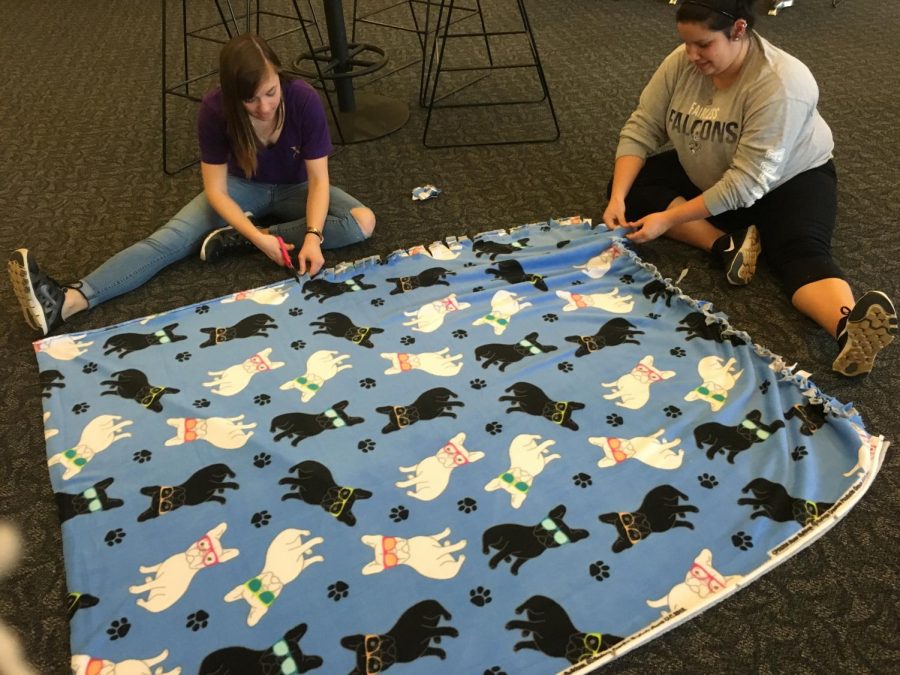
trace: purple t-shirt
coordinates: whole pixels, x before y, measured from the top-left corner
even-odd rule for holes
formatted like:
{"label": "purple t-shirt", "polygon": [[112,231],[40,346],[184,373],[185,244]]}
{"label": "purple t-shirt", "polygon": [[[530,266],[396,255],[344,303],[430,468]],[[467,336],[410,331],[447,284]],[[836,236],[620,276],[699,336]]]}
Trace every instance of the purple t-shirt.
{"label": "purple t-shirt", "polygon": [[[332,149],[325,112],[317,92],[307,83],[301,80],[292,80],[282,86],[285,108],[285,122],[280,137],[274,145],[259,150],[257,154],[258,170],[250,180],[255,182],[277,184],[291,184],[307,182],[307,175],[304,160],[321,158],[330,154]],[[198,134],[201,161],[210,164],[228,164],[228,173],[236,177],[247,178],[237,163],[227,136],[221,89],[217,87],[203,97],[198,116]]]}

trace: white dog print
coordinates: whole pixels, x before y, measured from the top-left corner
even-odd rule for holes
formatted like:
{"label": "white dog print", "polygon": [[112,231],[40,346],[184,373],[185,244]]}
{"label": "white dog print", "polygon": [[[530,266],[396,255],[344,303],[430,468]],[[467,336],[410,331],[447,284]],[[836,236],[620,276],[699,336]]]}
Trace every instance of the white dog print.
{"label": "white dog print", "polygon": [[48,466],[60,464],[66,467],[61,479],[67,480],[78,474],[96,455],[104,451],[113,443],[122,439],[131,437],[131,432],[120,433],[123,428],[132,424],[132,420],[123,420],[121,416],[111,415],[100,415],[89,422],[83,430],[78,444],[71,448],[51,456],[48,462]]}
{"label": "white dog print", "polygon": [[92,345],[94,341],[82,341],[86,334],[79,335],[65,335],[47,338],[34,345],[34,348],[37,353],[44,353],[57,360],[64,361],[70,361],[80,356],[88,351],[88,347]]}
{"label": "white dog print", "polygon": [[252,301],[261,305],[280,305],[288,298],[289,292],[283,285],[280,285],[269,288],[265,288],[253,289],[239,292],[225,298],[221,302],[225,304],[243,301]]}
{"label": "white dog print", "polygon": [[703,357],[698,363],[698,372],[702,381],[701,385],[691,391],[684,397],[685,401],[703,400],[709,403],[712,412],[717,412],[724,406],[729,392],[743,373],[743,369],[735,373],[733,367],[736,362],[735,358],[729,358],[727,362],[715,355]]}
{"label": "white dog print", "polygon": [[404,538],[380,535],[365,535],[361,537],[363,543],[373,548],[374,560],[361,569],[364,575],[375,574],[399,565],[407,565],[424,577],[439,580],[447,580],[456,576],[465,560],[465,555],[461,554],[455,559],[450,555],[464,548],[467,543],[465,539],[453,544],[449,540],[442,542],[451,532],[450,527],[435,535]]}
{"label": "white dog print", "polygon": [[396,374],[413,370],[421,370],[435,376],[449,377],[456,376],[463,366],[461,354],[448,356],[449,349],[448,347],[436,352],[428,352],[417,354],[390,352],[391,353],[381,353],[381,357],[390,360],[391,366],[384,372],[388,375]]}
{"label": "white dog print", "polygon": [[611,389],[610,393],[603,395],[604,399],[609,400],[620,399],[615,403],[618,406],[634,410],[640,409],[648,402],[650,393],[650,386],[654,383],[668,379],[676,375],[676,371],[660,370],[653,367],[654,356],[648,355],[641,359],[636,366],[613,382],[600,384],[604,387]]}
{"label": "white dog print", "polygon": [[875,457],[882,440],[881,436],[872,436],[861,427],[851,421],[850,426],[857,434],[860,440],[860,443],[857,454],[857,464],[842,476],[848,477],[857,472],[862,476],[868,473],[871,469]]}
{"label": "white dog print", "polygon": [[416,465],[405,467],[398,467],[400,471],[407,474],[407,480],[396,482],[395,486],[399,488],[414,487],[406,492],[407,495],[423,501],[431,501],[441,495],[448,485],[451,473],[455,468],[478,461],[484,457],[484,453],[477,451],[469,451],[463,445],[466,435],[463,431],[456,435],[435,454],[424,459]]}
{"label": "white dog print", "polygon": [[47,425],[52,412],[47,411],[43,415],[43,420],[45,428],[44,435],[45,441],[57,435],[60,431],[56,428],[49,428]]}
{"label": "white dog print", "polygon": [[159,564],[152,566],[140,566],[139,571],[143,574],[154,574],[145,578],[145,584],[129,586],[129,592],[136,595],[149,591],[147,598],[137,598],[137,604],[147,610],[156,613],[164,611],[176,603],[186,592],[195,575],[205,569],[229,561],[239,555],[239,549],[224,549],[221,540],[227,528],[227,523],[222,522],[183,552],[178,552]]}
{"label": "white dog print", "polygon": [[547,454],[551,446],[555,444],[555,440],[548,440],[538,444],[539,435],[520,434],[514,438],[509,447],[510,468],[486,484],[484,489],[488,492],[503,489],[510,494],[512,508],[519,508],[524,502],[536,476],[542,472],[545,466],[553,460],[561,458],[559,454]]}
{"label": "white dog print", "polygon": [[237,586],[225,596],[225,602],[232,602],[243,599],[251,606],[247,621],[248,626],[255,626],[267,612],[269,607],[278,597],[285,586],[293,581],[308,566],[325,560],[321,555],[306,555],[316,546],[325,540],[321,537],[315,537],[304,542],[301,537],[309,536],[310,531],[295,529],[285,529],[275,537],[268,547],[264,566],[258,575],[244,583]]}
{"label": "white dog print", "polygon": [[215,377],[212,381],[203,383],[204,387],[211,388],[211,393],[226,396],[233,396],[246,388],[253,376],[259,373],[266,372],[282,367],[285,363],[273,361],[269,358],[273,348],[266,348],[243,361],[224,370],[218,371],[208,371],[208,375]]}
{"label": "white dog print", "polygon": [[165,442],[165,446],[175,446],[199,440],[203,440],[220,449],[232,450],[242,448],[252,435],[252,431],[245,433],[246,429],[254,429],[258,424],[254,422],[246,424],[241,422],[244,418],[244,414],[230,418],[217,417],[203,418],[171,418],[166,421],[168,425],[175,427],[176,435]]}
{"label": "white dog print", "polygon": [[501,335],[508,327],[511,317],[517,313],[523,308],[532,306],[532,303],[520,299],[517,294],[504,290],[499,290],[494,295],[491,301],[491,312],[473,322],[473,326],[488,324],[492,327],[495,335]]}
{"label": "white dog print", "polygon": [[450,294],[444,298],[424,305],[414,312],[404,312],[405,316],[413,318],[403,323],[404,326],[413,326],[412,330],[417,332],[430,333],[440,328],[446,315],[451,312],[467,309],[472,305],[465,302],[458,302],[455,294]]}
{"label": "white dog print", "polygon": [[585,265],[576,265],[575,268],[581,270],[588,276],[593,279],[599,279],[608,272],[615,260],[624,253],[617,245],[612,245],[596,256],[592,257]]}
{"label": "white dog print", "polygon": [[323,350],[318,350],[307,359],[306,372],[301,376],[280,385],[280,390],[296,389],[300,391],[301,402],[305,403],[312,399],[325,383],[328,380],[334,377],[340,371],[352,368],[351,364],[342,364],[346,359],[350,358],[348,354],[341,354],[337,351]]}
{"label": "white dog print", "polygon": [[179,675],[182,671],[181,666],[165,672],[163,667],[153,668],[168,658],[168,650],[164,650],[156,657],[142,660],[130,659],[115,663],[104,659],[93,658],[87,655],[73,655],[70,662],[72,675]]}
{"label": "white dog print", "polygon": [[680,468],[684,454],[684,450],[680,449],[676,452],[671,449],[681,444],[680,437],[671,442],[659,438],[665,433],[662,428],[650,436],[634,437],[630,439],[611,437],[589,437],[587,441],[601,448],[605,455],[598,463],[598,467],[605,468],[614,466],[629,459],[635,459],[655,468],[670,470]]}
{"label": "white dog print", "polygon": [[744,578],[740,575],[724,576],[712,567],[712,552],[708,549],[703,549],[695,559],[685,578],[684,582],[675,585],[667,595],[657,600],[647,600],[647,605],[651,607],[668,607],[668,612],[664,609],[660,612],[664,615],[682,610],[690,610],[699,605],[712,596],[734,586]]}
{"label": "white dog print", "polygon": [[464,247],[457,241],[451,239],[446,242],[434,242],[427,247],[420,245],[414,246],[408,250],[410,255],[421,254],[428,256],[436,260],[440,260],[447,261],[456,259]]}
{"label": "white dog print", "polygon": [[634,300],[631,295],[620,295],[617,287],[607,293],[581,294],[565,291],[556,291],[557,296],[568,303],[562,309],[567,312],[585,308],[594,308],[613,313],[625,314],[632,311]]}

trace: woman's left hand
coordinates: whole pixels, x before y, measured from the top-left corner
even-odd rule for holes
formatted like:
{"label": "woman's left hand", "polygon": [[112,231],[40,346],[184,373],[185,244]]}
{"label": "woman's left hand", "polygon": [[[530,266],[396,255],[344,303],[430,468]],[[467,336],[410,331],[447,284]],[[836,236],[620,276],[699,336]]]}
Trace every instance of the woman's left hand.
{"label": "woman's left hand", "polygon": [[648,215],[632,223],[625,224],[624,227],[632,229],[630,233],[625,235],[627,239],[638,244],[646,243],[655,239],[664,234],[668,229],[674,225],[671,221],[668,215],[664,212],[656,212]]}
{"label": "woman's left hand", "polygon": [[322,253],[318,239],[308,235],[298,254],[298,272],[301,274],[308,273],[310,277],[314,276],[322,267],[324,263],[324,257]]}

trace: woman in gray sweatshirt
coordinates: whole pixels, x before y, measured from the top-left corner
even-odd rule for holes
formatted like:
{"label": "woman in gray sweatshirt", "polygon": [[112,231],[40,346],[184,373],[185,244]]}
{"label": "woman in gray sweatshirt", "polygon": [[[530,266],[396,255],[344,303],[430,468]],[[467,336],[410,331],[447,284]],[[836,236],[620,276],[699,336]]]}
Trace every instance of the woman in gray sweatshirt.
{"label": "woman in gray sweatshirt", "polygon": [[[868,374],[878,352],[893,340],[898,320],[891,300],[881,291],[869,291],[856,302],[845,276],[831,256],[831,240],[838,208],[832,132],[817,110],[818,85],[805,64],[776,47],[752,30],[755,18],[752,0],[683,0],[676,13],[677,30],[683,42],[661,64],[642,93],[638,105],[621,132],[607,206],[603,218],[607,226],[629,228],[628,240],[641,244],[663,235],[708,251],[725,264],[727,281],[738,286],[751,282],[761,250],[798,309],[838,339],[839,351],[832,368],[847,376]],[[653,155],[668,142],[674,149]]]}

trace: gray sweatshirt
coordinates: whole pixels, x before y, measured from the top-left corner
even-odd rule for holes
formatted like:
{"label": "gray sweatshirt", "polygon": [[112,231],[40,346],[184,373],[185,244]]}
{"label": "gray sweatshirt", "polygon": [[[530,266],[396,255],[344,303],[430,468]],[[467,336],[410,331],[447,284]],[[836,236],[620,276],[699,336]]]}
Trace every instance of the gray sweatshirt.
{"label": "gray sweatshirt", "polygon": [[691,181],[702,190],[706,206],[712,215],[749,206],[768,192],[800,173],[823,164],[832,157],[833,141],[831,130],[817,111],[818,87],[809,69],[800,61],[753,32],[749,51],[738,79],[724,91],[717,90],[709,77],[702,74],[689,62],[683,44],[668,55],[643,91],[638,105],[621,132],[616,157],[630,155],[645,158],[671,141],[682,165]]}

